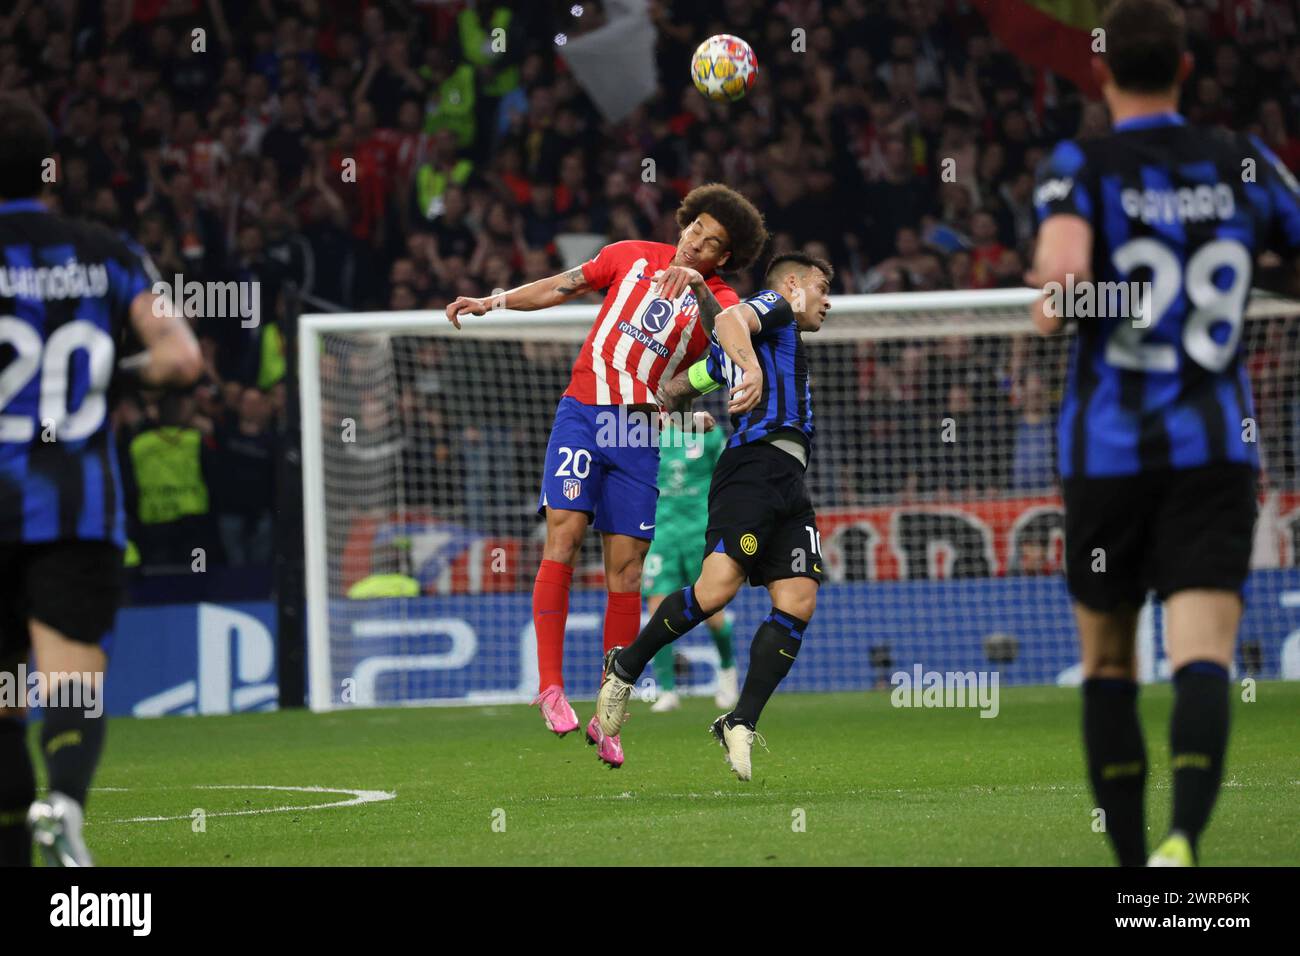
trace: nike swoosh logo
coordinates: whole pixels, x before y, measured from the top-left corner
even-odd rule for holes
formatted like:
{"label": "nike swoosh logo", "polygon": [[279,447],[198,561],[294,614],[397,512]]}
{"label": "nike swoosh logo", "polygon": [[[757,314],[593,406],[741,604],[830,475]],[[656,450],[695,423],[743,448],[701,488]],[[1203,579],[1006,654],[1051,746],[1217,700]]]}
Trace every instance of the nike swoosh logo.
{"label": "nike swoosh logo", "polygon": [[814,572],[819,573],[823,572],[820,566],[816,564],[814,564],[813,568]]}
{"label": "nike swoosh logo", "polygon": [[791,655],[784,650],[779,648],[778,650],[780,654],[787,657],[793,660],[795,659],[795,655]]}
{"label": "nike swoosh logo", "polygon": [[667,619],[664,619],[663,624],[670,632],[676,636],[680,636],[679,632],[677,632],[672,628]]}
{"label": "nike swoosh logo", "polygon": [[641,531],[642,530],[652,530],[655,526],[654,522],[648,525],[644,523],[640,523],[639,527]]}

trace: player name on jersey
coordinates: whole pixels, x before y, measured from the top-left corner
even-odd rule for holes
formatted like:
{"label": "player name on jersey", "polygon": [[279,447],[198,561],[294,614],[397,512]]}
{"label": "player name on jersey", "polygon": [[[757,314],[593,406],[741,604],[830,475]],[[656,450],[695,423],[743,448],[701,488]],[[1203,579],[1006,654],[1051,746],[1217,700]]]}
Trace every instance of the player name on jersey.
{"label": "player name on jersey", "polygon": [[46,267],[21,267],[0,266],[0,298],[12,298],[33,299],[45,301],[105,296],[109,288],[108,270],[104,264],[86,264],[74,261],[61,265]]}
{"label": "player name on jersey", "polygon": [[1120,192],[1121,207],[1128,218],[1139,220],[1146,224],[1219,220],[1231,220],[1236,214],[1236,203],[1232,188],[1225,184],[1219,183],[1212,186],[1202,185],[1172,189],[1145,189],[1127,188]]}

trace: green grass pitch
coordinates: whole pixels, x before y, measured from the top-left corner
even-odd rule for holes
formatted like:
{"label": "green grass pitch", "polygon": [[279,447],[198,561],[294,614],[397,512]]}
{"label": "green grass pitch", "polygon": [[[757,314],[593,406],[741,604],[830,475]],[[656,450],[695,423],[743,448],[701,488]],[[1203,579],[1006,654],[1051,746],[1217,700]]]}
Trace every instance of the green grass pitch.
{"label": "green grass pitch", "polygon": [[[1002,689],[1000,716],[983,720],[975,710],[894,709],[887,693],[777,695],[761,724],[771,752],[755,749],[755,781],[738,783],[705,728],[716,712],[710,700],[688,700],[680,712],[655,716],[637,702],[623,736],[629,762],[619,771],[604,768],[578,732],[559,740],[545,731],[535,709],[519,706],[352,711],[321,715],[304,712],[115,721],[89,806],[87,840],[100,865],[434,865],[442,864],[855,865],[1105,865],[1111,860],[1104,836],[1094,831],[1082,760],[1078,690],[1039,687]],[[1201,852],[1205,865],[1300,864],[1300,683],[1259,683],[1255,703],[1234,702],[1227,780]],[[1147,804],[1153,846],[1170,812],[1167,745],[1170,687],[1145,687],[1141,705],[1152,768]],[[385,792],[396,797],[352,806],[227,815],[233,811],[301,808],[355,799],[347,793],[233,787],[315,787]],[[575,703],[585,725],[591,704]],[[203,828],[190,815],[203,809]]]}

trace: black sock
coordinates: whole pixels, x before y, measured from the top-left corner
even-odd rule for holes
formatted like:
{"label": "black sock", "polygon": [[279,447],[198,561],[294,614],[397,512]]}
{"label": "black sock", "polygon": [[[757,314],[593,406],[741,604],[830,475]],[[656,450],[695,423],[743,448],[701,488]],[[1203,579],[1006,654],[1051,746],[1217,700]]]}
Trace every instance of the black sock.
{"label": "black sock", "polygon": [[0,718],[0,866],[31,866],[31,841],[26,822],[27,812],[36,795],[36,783],[34,770],[26,741],[26,724],[18,718]]}
{"label": "black sock", "polygon": [[[101,713],[98,717],[89,716],[83,706],[60,706],[46,708],[40,736],[42,754],[46,763],[49,791],[61,793],[73,799],[84,807],[89,786],[100,757],[106,732],[107,719]],[[50,692],[65,694],[67,699],[78,699],[69,688]]]}
{"label": "black sock", "polygon": [[1171,829],[1181,831],[1194,847],[1208,820],[1220,789],[1229,725],[1228,673],[1219,663],[1196,661],[1183,666],[1174,675],[1174,700],[1170,735],[1173,778],[1173,809]]}
{"label": "black sock", "polygon": [[1135,682],[1123,679],[1091,678],[1083,682],[1084,714],[1084,739],[1090,779],[1096,803],[1104,813],[1105,830],[1113,845],[1121,866],[1143,866],[1146,862],[1146,837],[1144,811],[1144,795],[1147,772],[1146,754],[1137,708],[1138,687]]}
{"label": "black sock", "polygon": [[727,720],[728,727],[743,723],[753,730],[765,705],[779,684],[789,672],[797,655],[807,622],[774,608],[756,632],[752,643],[747,673],[737,706]]}
{"label": "black sock", "polygon": [[658,652],[717,611],[702,609],[695,597],[693,585],[666,597],[632,644],[622,650],[614,660],[614,671],[617,676],[630,683],[635,681]]}

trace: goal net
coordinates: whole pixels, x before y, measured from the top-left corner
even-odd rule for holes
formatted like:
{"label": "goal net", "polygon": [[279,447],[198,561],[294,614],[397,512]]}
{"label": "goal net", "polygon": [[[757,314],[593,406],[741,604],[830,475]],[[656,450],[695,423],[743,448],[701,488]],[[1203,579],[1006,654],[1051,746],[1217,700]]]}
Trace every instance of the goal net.
{"label": "goal net", "polygon": [[[1054,431],[1071,336],[1034,336],[1026,316],[1033,289],[837,297],[824,329],[806,336],[817,428],[809,474],[828,575],[802,653],[783,691],[855,691],[887,687],[897,672],[997,672],[1001,683],[1067,683],[1078,680],[1075,635],[1062,573],[1062,510],[1054,468]],[[530,594],[545,534],[535,506],[553,413],[596,308],[575,305],[536,313],[492,313],[453,329],[438,312],[303,316],[300,328],[311,707],[464,704],[528,701],[536,692],[537,669]],[[1237,669],[1261,678],[1300,677],[1300,394],[1297,387],[1299,304],[1256,293],[1243,333],[1265,475]],[[605,598],[599,540],[590,532],[575,572],[565,644],[565,686],[574,698],[595,696]],[[711,693],[718,657],[702,627],[676,644],[685,692]],[[739,667],[744,673],[750,637],[770,606],[764,590],[746,587],[732,605]],[[1141,618],[1140,657],[1143,680],[1167,677],[1158,606],[1149,603]],[[416,579],[416,596],[388,596],[385,574]],[[729,427],[717,393],[698,403]]]}

